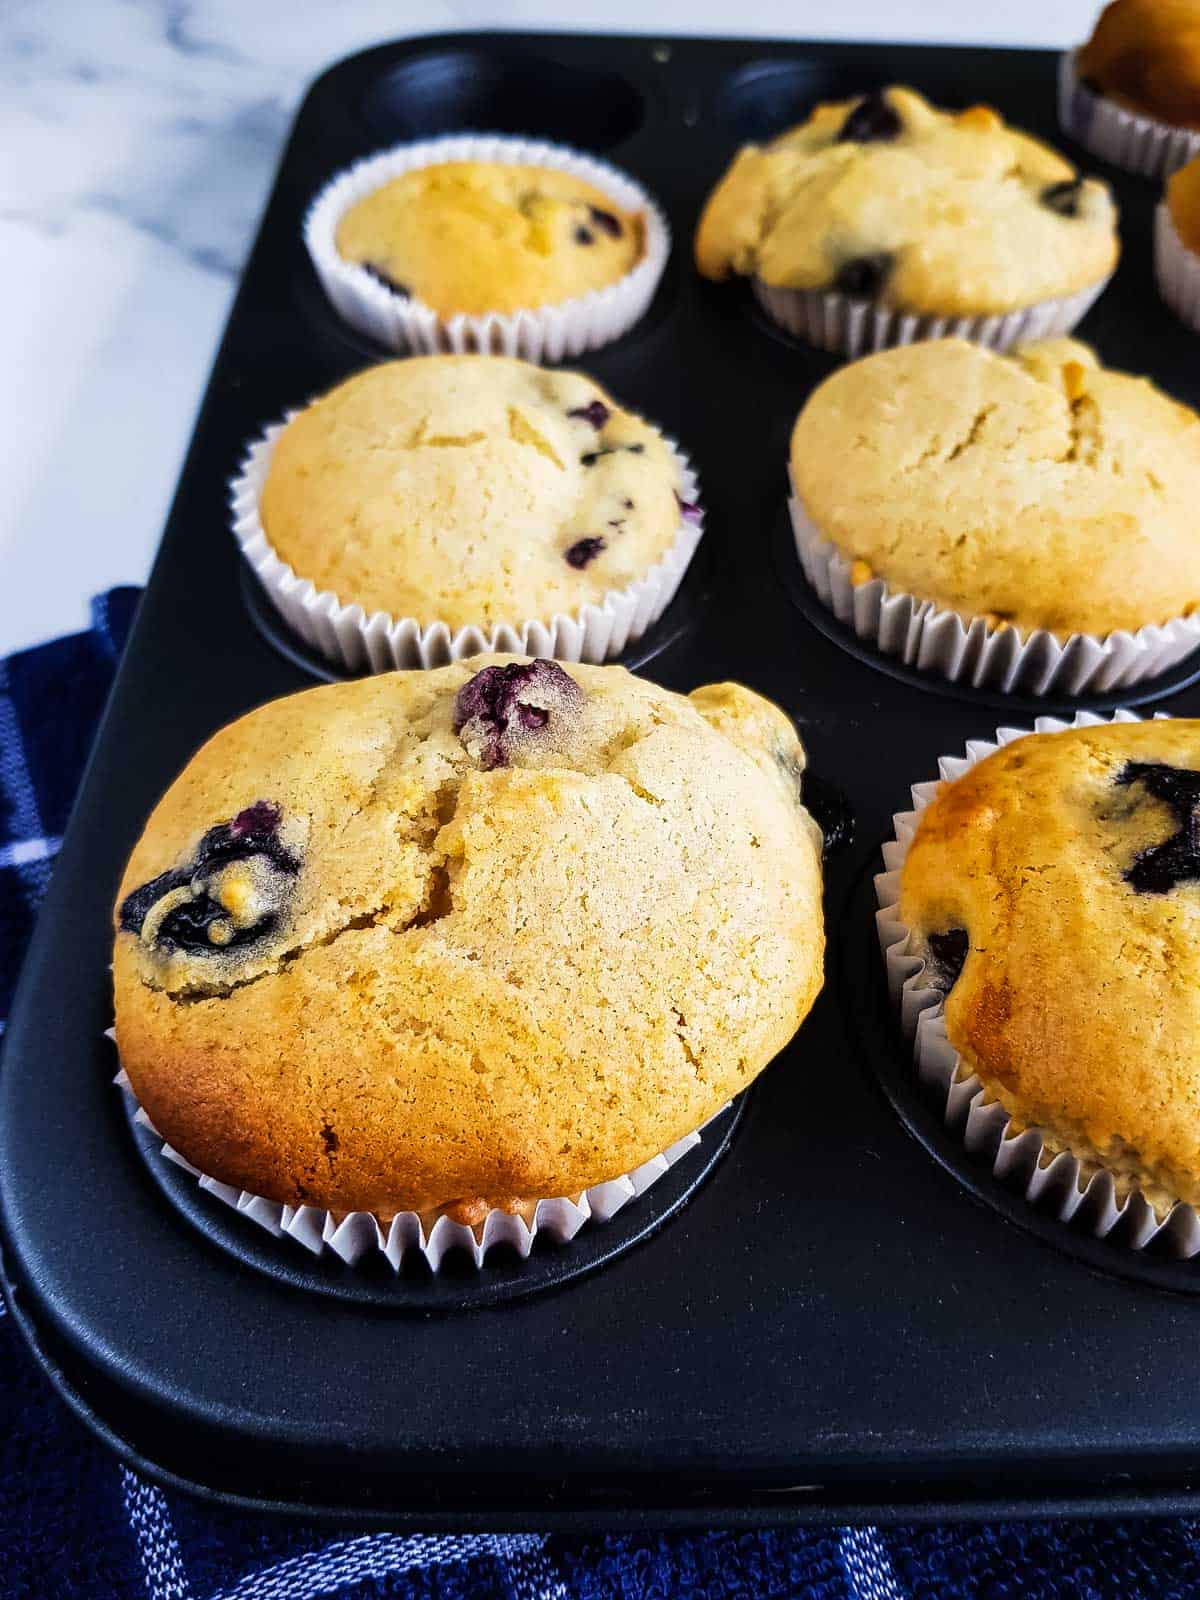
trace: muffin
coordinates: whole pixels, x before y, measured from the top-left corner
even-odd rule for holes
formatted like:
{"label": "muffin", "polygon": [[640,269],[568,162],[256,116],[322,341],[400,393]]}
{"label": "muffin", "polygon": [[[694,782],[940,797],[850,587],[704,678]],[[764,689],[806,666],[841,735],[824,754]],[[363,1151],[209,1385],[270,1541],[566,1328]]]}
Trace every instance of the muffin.
{"label": "muffin", "polygon": [[135,1094],[163,1137],[210,1178],[276,1201],[343,1212],[446,1214],[477,1227],[492,1209],[527,1208],[537,1197],[572,1195],[635,1168],[699,1125],[751,1082],[796,1031],[822,984],[820,835],[800,800],[804,753],[786,716],[746,688],[722,683],[679,696],[614,669],[497,657],[424,673],[396,674],[312,689],[261,707],[213,736],[157,804],[129,861],[115,907],[114,987],[118,1052]]}
{"label": "muffin", "polygon": [[1060,116],[1064,129],[1106,160],[1149,177],[1168,173],[1200,152],[1200,4],[1195,0],[1115,0],[1103,10],[1090,39],[1074,53],[1063,58],[1060,80]]}
{"label": "muffin", "polygon": [[961,340],[942,340],[881,352],[837,370],[813,392],[797,419],[790,446],[794,525],[802,564],[819,596],[860,633],[915,665],[997,686],[1077,691],[1135,681],[1175,662],[1200,642],[1200,541],[1195,538],[1195,506],[1200,500],[1200,417],[1144,380],[1103,368],[1088,347],[1068,339],[1033,343],[1006,357]]}
{"label": "muffin", "polygon": [[776,321],[816,343],[848,353],[953,331],[1000,347],[1022,337],[1069,331],[1104,285],[1117,261],[1116,210],[1106,185],[1080,176],[1066,159],[980,105],[956,114],[939,110],[909,88],[892,87],[853,101],[818,105],[807,121],[765,146],[744,146],[706,204],[695,238],[696,264],[705,277],[750,276],[759,299]]}
{"label": "muffin", "polygon": [[378,364],[343,382],[271,433],[236,490],[237,536],[276,605],[297,630],[345,667],[428,665],[500,645],[573,659],[599,659],[617,652],[660,615],[674,592],[701,533],[694,478],[666,440],[584,374],[547,370],[514,359],[467,355],[420,357]]}
{"label": "muffin", "polygon": [[627,329],[645,312],[661,274],[670,244],[665,220],[642,189],[616,170],[555,146],[493,137],[458,137],[398,148],[354,166],[321,191],[306,221],[306,243],[326,290],[346,320],[397,350],[480,350],[555,361],[601,345]]}
{"label": "muffin", "polygon": [[1200,160],[1199,156],[1172,174],[1167,183],[1164,199],[1157,208],[1155,223],[1155,261],[1157,281],[1163,298],[1181,319],[1194,329],[1200,329]]}
{"label": "muffin", "polygon": [[[960,1064],[1007,1115],[1009,1138],[1025,1129],[1039,1130],[1026,1159],[1067,1153],[1075,1179],[1109,1174],[1118,1204],[1136,1190],[1161,1222],[1178,1202],[1200,1205],[1200,1064],[1195,1045],[1200,1032],[1200,853],[1196,809],[1200,801],[1200,720],[1115,722],[1017,737],[941,786],[921,812],[898,874],[898,921],[908,932],[907,954],[927,963],[923,981],[944,996],[944,1033]],[[1068,1206],[1079,1201],[1079,1182],[1063,1186]]]}

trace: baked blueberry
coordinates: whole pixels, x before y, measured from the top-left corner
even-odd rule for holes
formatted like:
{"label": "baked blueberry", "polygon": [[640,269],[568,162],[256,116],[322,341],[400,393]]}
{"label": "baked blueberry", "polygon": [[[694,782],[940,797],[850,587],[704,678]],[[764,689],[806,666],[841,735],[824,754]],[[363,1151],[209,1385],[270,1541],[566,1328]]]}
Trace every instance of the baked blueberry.
{"label": "baked blueberry", "polygon": [[385,288],[402,298],[411,298],[411,292],[407,287],[391,278],[382,268],[371,262],[360,262],[361,267],[368,275]]}
{"label": "baked blueberry", "polygon": [[1182,882],[1200,879],[1200,772],[1158,763],[1128,762],[1117,776],[1116,783],[1123,787],[1137,783],[1151,796],[1168,807],[1179,825],[1175,833],[1161,843],[1140,852],[1123,875],[1137,892],[1149,894],[1164,894]]}
{"label": "baked blueberry", "polygon": [[583,225],[580,225],[575,228],[573,237],[576,243],[583,246],[589,246],[595,243],[595,236],[593,232]]}
{"label": "baked blueberry", "polygon": [[1082,177],[1053,183],[1042,189],[1039,198],[1043,205],[1062,216],[1071,218],[1078,217],[1083,184]]}
{"label": "baked blueberry", "polygon": [[927,941],[933,974],[939,988],[947,992],[953,987],[961,973],[969,950],[969,937],[967,931],[961,928],[953,928],[944,932],[928,934]]}
{"label": "baked blueberry", "polygon": [[582,707],[584,696],[577,684],[556,662],[541,658],[529,662],[486,667],[461,687],[455,701],[454,726],[467,750],[488,771],[508,764],[510,756],[534,735],[554,723],[571,720]]}
{"label": "baked blueberry", "polygon": [[842,293],[859,298],[872,298],[877,296],[885,283],[894,263],[894,256],[886,251],[849,259],[840,266],[834,279],[833,287]]}
{"label": "baked blueberry", "polygon": [[611,414],[610,408],[597,399],[584,406],[568,410],[567,414],[568,418],[576,418],[587,422],[598,431],[604,426]]}
{"label": "baked blueberry", "polygon": [[120,926],[158,948],[207,955],[257,940],[277,926],[301,862],[278,838],[282,812],[272,801],[259,801],[239,812],[231,821],[215,825],[203,835],[190,861],[155,877],[129,894],[120,907]]}
{"label": "baked blueberry", "polygon": [[584,537],[572,544],[565,552],[565,560],[574,568],[583,569],[593,561],[606,547],[606,541],[600,537]]}
{"label": "baked blueberry", "polygon": [[619,220],[612,212],[594,205],[589,205],[589,214],[594,225],[613,238],[621,238],[623,229]]}
{"label": "baked blueberry", "polygon": [[867,143],[892,141],[898,137],[904,128],[901,119],[880,90],[861,99],[848,115],[837,137],[837,142]]}

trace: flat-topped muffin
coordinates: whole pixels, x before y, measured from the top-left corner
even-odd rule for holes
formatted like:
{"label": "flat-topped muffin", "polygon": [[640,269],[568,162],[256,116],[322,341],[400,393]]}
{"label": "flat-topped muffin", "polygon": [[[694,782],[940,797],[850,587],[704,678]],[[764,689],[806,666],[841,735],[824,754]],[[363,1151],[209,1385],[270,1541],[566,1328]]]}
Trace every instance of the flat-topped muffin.
{"label": "flat-topped muffin", "polygon": [[1019,738],[942,787],[923,812],[902,868],[899,914],[929,962],[933,984],[945,992],[946,1032],[953,1047],[1020,1127],[1041,1127],[1050,1146],[1113,1172],[1120,1188],[1138,1187],[1161,1216],[1175,1200],[1200,1201],[1200,720],[1108,724]]}
{"label": "flat-topped muffin", "polygon": [[417,298],[446,318],[461,314],[506,313],[563,302],[616,283],[637,265],[645,249],[644,220],[639,213],[626,211],[600,189],[576,175],[552,167],[476,161],[454,161],[416,168],[388,181],[352,205],[337,223],[336,248],[344,259],[364,266],[396,293]]}
{"label": "flat-topped muffin", "polygon": [[589,377],[498,357],[465,355],[415,358],[376,365],[345,381],[294,417],[277,440],[259,503],[263,530],[271,546],[299,575],[348,604],[457,629],[569,615],[642,578],[674,544],[680,528],[680,473],[673,453],[656,430],[623,408]]}
{"label": "flat-topped muffin", "polygon": [[700,221],[695,246],[698,269],[710,279],[743,273],[776,288],[838,291],[900,309],[929,314],[970,315],[1004,312],[1077,292],[1106,278],[1118,255],[1115,206],[1104,183],[1082,177],[1059,153],[1010,126],[984,105],[958,113],[942,112],[910,89],[893,86],[858,100],[818,105],[807,121],[764,146],[745,146],[710,197]]}
{"label": "flat-topped muffin", "polygon": [[126,868],[115,911],[114,974],[117,1048],[136,1094],[163,1136],[206,1174],[278,1201],[379,1214],[447,1207],[461,1221],[542,1196],[569,1195],[633,1169],[703,1122],[749,1082],[793,1036],[822,983],[820,835],[800,801],[803,750],[782,711],[733,683],[676,695],[620,670],[498,657],[312,689],[265,706],[220,731],[197,753],[154,810]]}
{"label": "flat-topped muffin", "polygon": [[1102,368],[1089,348],[1070,340],[1041,341],[1003,357],[961,340],[939,340],[874,354],[835,372],[809,397],[792,434],[790,471],[806,516],[854,567],[856,581],[879,576],[893,589],[957,612],[1063,635],[1133,630],[1185,615],[1200,603],[1200,538],[1196,537],[1195,508],[1200,502],[1200,417],[1140,378]]}
{"label": "flat-topped muffin", "polygon": [[1076,53],[1076,66],[1079,76],[1101,93],[1126,109],[1173,126],[1200,130],[1200,0],[1115,0],[1102,11],[1091,37]]}

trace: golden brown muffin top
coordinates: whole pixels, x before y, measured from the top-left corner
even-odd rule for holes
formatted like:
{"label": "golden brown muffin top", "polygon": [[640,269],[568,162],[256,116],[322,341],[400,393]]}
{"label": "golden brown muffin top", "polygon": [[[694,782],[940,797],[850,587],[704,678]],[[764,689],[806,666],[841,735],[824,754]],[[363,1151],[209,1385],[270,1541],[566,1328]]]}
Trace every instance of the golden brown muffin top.
{"label": "golden brown muffin top", "polygon": [[364,265],[391,289],[416,297],[447,319],[457,314],[507,313],[556,304],[614,284],[636,266],[645,249],[644,218],[619,206],[606,193],[576,175],[541,166],[461,161],[419,167],[385,183],[349,208],[336,228],[336,247],[344,259]]}
{"label": "golden brown muffin top", "polygon": [[1090,40],[1077,51],[1076,63],[1079,76],[1125,108],[1174,126],[1200,129],[1200,0],[1114,0],[1102,11]]}
{"label": "golden brown muffin top", "polygon": [[379,1213],[447,1206],[474,1221],[482,1208],[571,1193],[631,1170],[701,1123],[750,1081],[792,1036],[820,988],[822,964],[820,839],[799,798],[803,752],[787,717],[755,693],[728,683],[677,696],[622,670],[499,657],[313,689],[264,706],[219,732],[197,753],[154,810],[125,872],[116,909],[114,968],[117,1045],[134,1089],[162,1135],[205,1173],[275,1200]]}
{"label": "golden brown muffin top", "polygon": [[900,916],[931,963],[935,985],[948,991],[944,1012],[950,1042],[1017,1123],[1046,1129],[1052,1148],[1069,1149],[1142,1188],[1160,1213],[1177,1197],[1200,1201],[1200,720],[1172,720],[1097,726],[1019,738],[944,785],[922,814],[901,872]]}
{"label": "golden brown muffin top", "polygon": [[844,556],[901,591],[969,616],[986,616],[1027,629],[1101,635],[1180,617],[1200,603],[1200,543],[1195,530],[1195,507],[1200,501],[1200,417],[1141,378],[1103,368],[1086,345],[1066,339],[1036,342],[1004,357],[962,340],[927,341],[874,354],[837,370],[811,394],[792,432],[791,467],[795,489],[809,517]]}

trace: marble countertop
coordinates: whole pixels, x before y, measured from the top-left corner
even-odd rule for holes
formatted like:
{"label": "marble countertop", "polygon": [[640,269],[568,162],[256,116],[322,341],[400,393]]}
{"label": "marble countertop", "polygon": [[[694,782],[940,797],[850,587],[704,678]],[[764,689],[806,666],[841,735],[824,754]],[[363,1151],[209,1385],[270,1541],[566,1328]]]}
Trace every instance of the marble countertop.
{"label": "marble countertop", "polygon": [[[335,59],[392,36],[475,27],[540,28],[645,32],[648,10],[634,0],[579,4],[516,0],[490,6],[450,0],[150,0],[8,0],[0,10],[0,346],[7,374],[0,451],[0,653],[85,624],[88,597],[114,583],[143,581],[154,553],[211,360],[293,110],[311,78]],[[923,0],[899,12],[886,0],[840,0],[836,6],[762,0],[660,0],[653,10],[654,31],[1054,45],[1074,43],[1087,33],[1097,0],[1015,0],[986,14],[957,0]]]}

